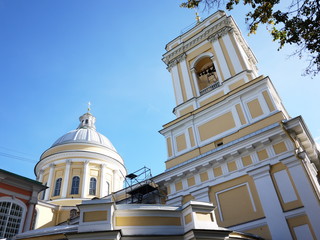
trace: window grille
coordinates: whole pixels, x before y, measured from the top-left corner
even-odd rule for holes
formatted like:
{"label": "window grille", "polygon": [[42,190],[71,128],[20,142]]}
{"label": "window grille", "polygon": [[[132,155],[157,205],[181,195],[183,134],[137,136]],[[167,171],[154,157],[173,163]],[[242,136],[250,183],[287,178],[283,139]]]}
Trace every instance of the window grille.
{"label": "window grille", "polygon": [[20,226],[22,219],[23,212],[23,208],[17,204],[16,203],[8,202],[0,202],[0,238],[8,238],[12,237],[18,233],[19,233]]}

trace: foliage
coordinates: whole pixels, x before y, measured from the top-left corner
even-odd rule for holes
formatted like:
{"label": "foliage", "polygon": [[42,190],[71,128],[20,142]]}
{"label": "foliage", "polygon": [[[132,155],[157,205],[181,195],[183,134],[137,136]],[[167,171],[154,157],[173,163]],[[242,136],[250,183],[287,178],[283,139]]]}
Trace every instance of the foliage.
{"label": "foliage", "polygon": [[[203,4],[205,9],[209,9],[218,7],[222,4],[226,4],[226,10],[232,10],[237,5],[241,3],[251,7],[251,9],[246,15],[246,21],[249,26],[250,33],[256,33],[259,24],[267,24],[269,31],[272,36],[274,41],[278,41],[280,45],[279,50],[286,44],[293,44],[297,46],[297,51],[295,52],[301,59],[306,53],[309,64],[305,70],[306,75],[316,76],[320,71],[320,0],[292,0],[285,10],[279,10],[280,0],[198,0],[186,0],[188,1],[183,3],[179,6],[189,8],[196,8]],[[283,3],[288,0],[282,0]]]}

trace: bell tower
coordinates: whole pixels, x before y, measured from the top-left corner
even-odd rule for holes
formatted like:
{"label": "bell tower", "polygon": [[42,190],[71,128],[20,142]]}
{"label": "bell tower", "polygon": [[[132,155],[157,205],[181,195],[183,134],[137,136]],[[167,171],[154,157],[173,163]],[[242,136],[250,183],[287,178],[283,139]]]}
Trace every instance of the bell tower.
{"label": "bell tower", "polygon": [[166,46],[167,51],[163,56],[163,60],[167,65],[172,77],[176,102],[175,114],[178,117],[197,108],[200,103],[194,100],[223,85],[227,85],[231,90],[257,77],[256,59],[252,52],[241,35],[240,31],[232,18],[227,16],[224,12],[220,11],[212,15],[208,18],[201,22],[197,22],[196,26],[170,42]]}
{"label": "bell tower", "polygon": [[[317,218],[320,213],[319,203],[320,187],[316,179],[319,166],[319,152],[301,117],[291,118],[284,107],[278,94],[269,78],[258,74],[256,65],[257,60],[241,34],[234,20],[222,11],[218,11],[168,43],[163,58],[172,79],[176,103],[174,110],[175,119],[164,125],[160,132],[166,139],[168,157],[165,162],[166,171],[155,179],[158,185],[163,187],[168,194],[166,204],[180,206],[192,200],[213,203],[217,206],[216,217],[219,226],[230,227],[234,230],[254,233],[266,239],[291,239],[300,236],[320,236],[317,224]],[[301,215],[294,215],[299,207]],[[304,180],[305,186],[300,185]],[[294,224],[299,220],[299,225]]]}

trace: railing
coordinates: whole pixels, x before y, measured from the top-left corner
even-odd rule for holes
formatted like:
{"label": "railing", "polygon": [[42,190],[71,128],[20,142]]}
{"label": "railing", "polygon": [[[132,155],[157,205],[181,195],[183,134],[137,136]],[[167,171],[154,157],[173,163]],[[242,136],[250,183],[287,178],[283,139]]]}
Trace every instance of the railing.
{"label": "railing", "polygon": [[200,95],[202,95],[219,87],[220,86],[220,82],[218,81],[209,86],[201,90],[200,91]]}

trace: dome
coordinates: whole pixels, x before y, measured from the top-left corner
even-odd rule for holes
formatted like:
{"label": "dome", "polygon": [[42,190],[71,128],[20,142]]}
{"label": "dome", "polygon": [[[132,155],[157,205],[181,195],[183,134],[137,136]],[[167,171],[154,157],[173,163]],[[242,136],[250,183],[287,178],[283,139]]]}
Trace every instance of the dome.
{"label": "dome", "polygon": [[102,145],[102,146],[110,149],[114,151],[116,151],[116,150],[108,138],[96,131],[96,128],[94,124],[95,122],[95,117],[88,112],[83,115],[79,118],[80,122],[80,123],[77,129],[69,132],[65,134],[56,140],[51,147],[54,147],[58,145],[72,143],[85,143]]}
{"label": "dome", "polygon": [[73,130],[65,134],[56,140],[51,147],[52,147],[63,144],[72,143],[86,143],[102,145],[103,146],[113,150],[116,151],[116,150],[108,138],[96,131],[97,130],[86,128],[82,128],[74,130]]}

